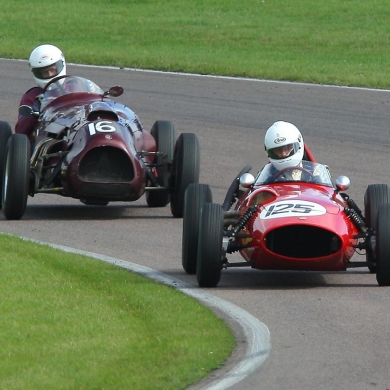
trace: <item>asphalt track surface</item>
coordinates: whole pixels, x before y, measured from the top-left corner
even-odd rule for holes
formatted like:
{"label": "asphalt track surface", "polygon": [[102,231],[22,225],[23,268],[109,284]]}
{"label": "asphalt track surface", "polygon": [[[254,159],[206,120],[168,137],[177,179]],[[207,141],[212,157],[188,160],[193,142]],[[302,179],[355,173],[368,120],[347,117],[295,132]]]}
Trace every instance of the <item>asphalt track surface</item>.
{"label": "asphalt track surface", "polygon": [[[201,182],[210,184],[215,202],[222,202],[226,191],[234,177],[246,163],[251,163],[254,174],[266,161],[263,140],[266,129],[277,120],[290,121],[299,127],[317,160],[329,165],[333,179],[342,174],[350,177],[352,185],[348,193],[361,208],[367,184],[380,183],[390,184],[390,140],[389,117],[390,92],[359,89],[159,73],[117,69],[69,66],[68,73],[88,77],[105,89],[120,84],[126,91],[119,100],[130,106],[138,115],[146,128],[150,128],[156,119],[172,120],[178,133],[193,132],[199,137],[201,148]],[[266,325],[270,332],[271,350],[263,365],[229,388],[274,390],[289,389],[390,389],[390,325],[390,288],[378,287],[374,276],[364,268],[335,273],[285,272],[259,271],[239,268],[223,271],[218,288],[201,291],[242,309]],[[103,208],[86,206],[75,200],[49,195],[39,195],[29,199],[26,214],[21,221],[7,221],[0,214],[0,231],[17,234],[28,238],[117,258],[152,269],[197,288],[195,277],[185,274],[181,266],[181,243],[182,221],[171,217],[169,208],[149,209],[144,198],[136,202],[112,204]],[[6,61],[0,60],[1,93],[0,119],[15,124],[20,96],[34,83],[25,61]],[[229,371],[225,366],[215,377]],[[364,256],[356,254],[354,260],[363,260]]]}

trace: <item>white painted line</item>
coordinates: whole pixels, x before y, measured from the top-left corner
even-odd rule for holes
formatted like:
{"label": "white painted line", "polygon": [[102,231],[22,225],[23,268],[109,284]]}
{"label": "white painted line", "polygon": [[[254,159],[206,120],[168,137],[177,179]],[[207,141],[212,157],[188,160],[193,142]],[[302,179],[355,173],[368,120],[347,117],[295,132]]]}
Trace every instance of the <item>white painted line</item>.
{"label": "white painted line", "polygon": [[209,384],[204,390],[223,390],[239,382],[262,365],[269,355],[271,347],[270,333],[266,325],[244,310],[226,301],[208,294],[193,285],[189,284],[147,267],[119,259],[90,252],[44,242],[22,237],[25,240],[52,247],[66,252],[83,255],[97,259],[128,270],[163,284],[174,288],[196,299],[207,306],[217,308],[239,324],[243,328],[247,346],[247,351],[241,361],[229,372],[221,379],[217,379]]}
{"label": "white painted line", "polygon": [[[299,82],[295,82],[275,80],[263,79],[250,78],[227,76],[199,74],[180,72],[161,71],[155,70],[132,68],[115,66],[88,65],[84,64],[67,63],[67,65],[85,67],[106,69],[121,70],[149,73],[164,74],[187,76],[199,77],[206,78],[213,78],[231,80],[235,80],[255,82],[268,83],[272,83],[290,85],[297,85],[317,87],[335,88],[342,89],[363,90],[367,91],[384,92],[390,92],[390,90],[386,89],[379,89],[360,87],[337,85],[320,84]],[[27,62],[27,60],[20,59],[16,59],[0,58],[0,60],[9,61],[14,61]]]}

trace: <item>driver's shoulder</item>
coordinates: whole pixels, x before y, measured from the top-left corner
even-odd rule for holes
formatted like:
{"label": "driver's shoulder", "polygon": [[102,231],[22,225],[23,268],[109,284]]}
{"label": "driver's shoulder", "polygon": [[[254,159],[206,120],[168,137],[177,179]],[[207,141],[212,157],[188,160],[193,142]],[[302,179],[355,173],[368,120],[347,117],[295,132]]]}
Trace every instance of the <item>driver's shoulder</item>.
{"label": "driver's shoulder", "polygon": [[39,87],[34,87],[32,88],[31,88],[27,91],[25,93],[22,97],[20,103],[20,105],[27,105],[32,106],[32,105],[37,97],[38,96],[42,93],[43,89]]}
{"label": "driver's shoulder", "polygon": [[43,89],[37,86],[35,86],[26,91],[24,95],[31,94],[37,94],[37,95],[43,92]]}

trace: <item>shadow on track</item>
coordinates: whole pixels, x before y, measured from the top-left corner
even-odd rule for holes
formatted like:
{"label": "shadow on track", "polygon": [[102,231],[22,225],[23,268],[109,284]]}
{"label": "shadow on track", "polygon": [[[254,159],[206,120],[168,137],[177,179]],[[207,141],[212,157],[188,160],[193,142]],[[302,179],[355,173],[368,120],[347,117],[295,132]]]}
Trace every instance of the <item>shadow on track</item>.
{"label": "shadow on track", "polygon": [[[367,268],[363,268],[359,271],[353,270],[333,272],[307,271],[278,271],[243,269],[229,270],[222,273],[220,282],[216,288],[206,288],[205,291],[211,292],[215,290],[260,290],[274,291],[281,290],[291,290],[314,289],[336,287],[350,288],[351,287],[378,287],[376,280],[375,275],[370,273]],[[198,288],[197,280],[195,275],[187,275],[184,271],[172,270],[161,270],[165,273],[194,285],[194,288]]]}
{"label": "shadow on track", "polygon": [[[117,204],[113,203],[106,206],[88,206],[81,204],[71,204],[57,205],[59,204],[41,205],[31,205],[27,206],[26,211],[22,219],[23,221],[66,220],[98,220],[129,219],[140,219],[144,220],[151,219],[173,219],[169,207],[161,208],[151,208],[145,205],[139,205]],[[0,220],[5,220],[4,215],[0,212]]]}

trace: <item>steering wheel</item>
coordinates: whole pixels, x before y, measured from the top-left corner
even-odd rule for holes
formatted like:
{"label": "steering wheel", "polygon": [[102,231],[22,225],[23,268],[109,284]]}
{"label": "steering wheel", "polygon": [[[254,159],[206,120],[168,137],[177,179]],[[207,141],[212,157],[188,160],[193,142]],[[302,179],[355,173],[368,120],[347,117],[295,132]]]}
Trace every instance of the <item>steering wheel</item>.
{"label": "steering wheel", "polygon": [[[43,93],[45,93],[49,86],[50,85],[53,83],[54,83],[60,79],[70,76],[68,75],[62,75],[54,78],[46,84],[43,90]],[[66,92],[65,91],[61,84],[59,84],[60,89],[62,89],[62,92]]]}
{"label": "steering wheel", "polygon": [[275,181],[284,173],[288,171],[299,170],[308,174],[309,174],[310,178],[310,180],[314,180],[315,177],[314,177],[313,173],[306,169],[302,167],[298,166],[294,166],[292,167],[287,167],[278,171],[275,175],[274,173],[274,179]]}

